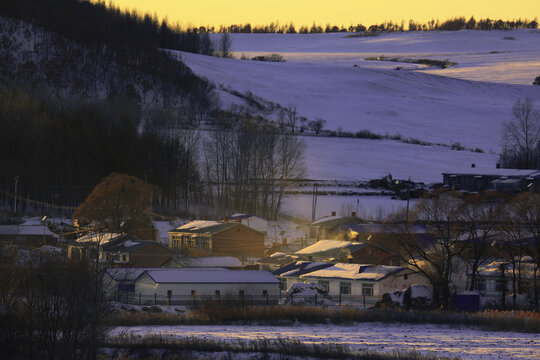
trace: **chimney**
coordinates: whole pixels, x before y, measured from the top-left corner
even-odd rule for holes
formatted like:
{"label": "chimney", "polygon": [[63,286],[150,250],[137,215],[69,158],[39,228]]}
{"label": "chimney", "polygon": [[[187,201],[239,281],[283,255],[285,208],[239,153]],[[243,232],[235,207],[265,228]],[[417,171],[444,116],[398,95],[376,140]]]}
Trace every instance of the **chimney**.
{"label": "chimney", "polygon": [[356,212],[352,212],[351,215],[352,217],[356,217]]}
{"label": "chimney", "polygon": [[334,211],[332,211],[331,214],[331,216],[336,216],[336,212]]}
{"label": "chimney", "polygon": [[497,163],[496,166],[497,170],[498,169],[501,167],[500,163]]}
{"label": "chimney", "polygon": [[475,163],[472,163],[471,166],[471,168],[475,168]]}

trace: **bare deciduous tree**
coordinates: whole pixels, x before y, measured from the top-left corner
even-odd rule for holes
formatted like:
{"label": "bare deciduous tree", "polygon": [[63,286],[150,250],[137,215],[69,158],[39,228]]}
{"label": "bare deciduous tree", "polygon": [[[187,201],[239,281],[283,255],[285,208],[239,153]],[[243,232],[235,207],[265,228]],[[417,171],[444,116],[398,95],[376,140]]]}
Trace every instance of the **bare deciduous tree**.
{"label": "bare deciduous tree", "polygon": [[[424,275],[430,282],[433,288],[435,306],[439,304],[446,308],[450,303],[453,270],[458,256],[464,249],[463,238],[464,230],[461,224],[461,210],[463,202],[458,193],[440,191],[420,200],[410,215],[402,214],[403,219],[393,226],[405,226],[400,231],[410,234],[401,241],[396,253],[412,268]],[[423,224],[426,228],[426,236],[416,236],[409,231],[410,227]]]}
{"label": "bare deciduous tree", "polygon": [[539,164],[536,158],[540,137],[540,112],[535,109],[534,102],[529,97],[524,100],[518,100],[514,105],[512,111],[513,115],[513,119],[504,123],[503,128],[504,151],[501,157],[503,161],[503,165],[519,168],[536,168]]}

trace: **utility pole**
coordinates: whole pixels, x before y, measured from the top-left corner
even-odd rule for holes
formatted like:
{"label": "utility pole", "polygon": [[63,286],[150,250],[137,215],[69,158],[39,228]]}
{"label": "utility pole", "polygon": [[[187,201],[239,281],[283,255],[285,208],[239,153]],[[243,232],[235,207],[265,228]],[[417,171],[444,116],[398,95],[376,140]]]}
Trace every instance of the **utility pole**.
{"label": "utility pole", "polygon": [[14,203],[14,212],[16,215],[17,211],[17,187],[19,179],[19,176],[15,176],[14,181],[15,179],[14,194],[15,192]]}
{"label": "utility pole", "polygon": [[317,201],[317,197],[318,185],[313,185],[313,189],[312,208],[312,222],[315,221],[316,211]]}

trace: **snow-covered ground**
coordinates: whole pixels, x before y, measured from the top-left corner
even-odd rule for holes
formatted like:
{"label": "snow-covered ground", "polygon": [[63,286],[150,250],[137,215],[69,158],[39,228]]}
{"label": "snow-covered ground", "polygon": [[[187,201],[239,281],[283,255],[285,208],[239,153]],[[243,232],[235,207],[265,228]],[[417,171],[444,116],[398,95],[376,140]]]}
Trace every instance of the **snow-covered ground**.
{"label": "snow-covered ground", "polygon": [[182,338],[196,338],[220,340],[255,340],[261,338],[273,339],[277,338],[296,339],[308,343],[337,343],[345,345],[357,350],[386,351],[418,351],[439,356],[458,357],[464,359],[504,360],[519,359],[538,359],[540,355],[540,334],[528,334],[509,332],[491,332],[465,328],[453,328],[437,325],[390,324],[376,323],[363,323],[350,326],[309,325],[285,326],[226,326],[222,325],[200,326],[155,326],[120,328],[113,329],[110,335],[143,336],[160,334]]}
{"label": "snow-covered ground", "polygon": [[[442,172],[469,167],[474,163],[479,171],[495,168],[502,145],[502,123],[512,118],[512,106],[520,98],[540,99],[540,86],[531,86],[532,81],[540,74],[540,30],[490,31],[463,31],[453,32],[415,32],[384,34],[373,37],[349,37],[345,33],[303,35],[297,34],[232,34],[232,47],[237,59],[226,59],[186,53],[177,53],[194,72],[228,88],[242,93],[247,91],[283,106],[295,105],[299,115],[311,119],[321,118],[327,121],[325,128],[355,132],[366,129],[378,134],[400,135],[405,139],[417,139],[446,146],[458,143],[470,149],[479,148],[485,152],[456,151],[444,146],[423,146],[388,140],[371,140],[344,138],[303,137],[307,145],[306,152],[307,178],[331,180],[369,180],[391,174],[395,178],[428,183],[442,182]],[[402,207],[404,203],[384,197],[361,197],[368,218],[384,216]],[[355,208],[357,197],[320,196],[317,215],[324,215],[331,211],[339,211],[342,206]],[[311,219],[311,198],[308,194],[287,199],[283,207],[286,213]],[[445,69],[414,64],[367,60],[382,55],[397,58],[447,60],[458,64]],[[287,61],[283,63],[273,63],[239,60],[241,53],[250,56],[279,52]],[[222,105],[243,101],[226,92],[220,91]],[[216,41],[221,34],[212,34]],[[394,70],[399,65],[403,70]]]}
{"label": "snow-covered ground", "polygon": [[[540,33],[523,30],[510,31],[471,31],[385,34],[377,37],[347,38],[345,34],[297,35],[255,34],[232,34],[233,50],[238,54],[247,54],[278,52],[288,60],[284,63],[266,63],[218,58],[186,53],[181,54],[182,58],[196,73],[241,92],[250,91],[254,94],[283,105],[295,104],[300,115],[327,120],[327,128],[354,131],[368,129],[377,133],[399,134],[437,143],[451,144],[457,142],[469,147],[498,152],[501,145],[501,123],[511,117],[512,104],[521,97],[539,98],[540,88],[529,85],[540,72]],[[433,69],[417,71],[393,70],[399,65],[409,68],[422,68],[418,65],[364,60],[368,57],[381,55],[442,60],[448,59],[459,64],[448,69]]]}

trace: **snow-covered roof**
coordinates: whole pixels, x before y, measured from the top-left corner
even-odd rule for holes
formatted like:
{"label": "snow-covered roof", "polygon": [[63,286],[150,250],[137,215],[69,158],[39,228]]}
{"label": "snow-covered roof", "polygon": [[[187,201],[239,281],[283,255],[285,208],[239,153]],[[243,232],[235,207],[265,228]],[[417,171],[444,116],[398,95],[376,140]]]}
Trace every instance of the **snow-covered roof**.
{"label": "snow-covered roof", "polygon": [[[491,277],[500,277],[501,273],[501,267],[504,266],[506,274],[510,274],[513,270],[513,266],[511,262],[505,261],[496,260],[489,263],[478,268],[478,273],[480,276]],[[521,276],[528,278],[532,278],[534,271],[534,263],[527,261],[526,257],[524,257],[520,266]]]}
{"label": "snow-covered roof", "polygon": [[46,226],[40,225],[0,225],[0,235],[35,235],[39,236],[40,235],[51,236],[56,237],[57,235],[50,231]]}
{"label": "snow-covered roof", "polygon": [[264,220],[264,219],[252,214],[237,213],[230,215],[228,218],[231,220],[241,219],[258,218]]}
{"label": "snow-covered roof", "polygon": [[337,250],[346,249],[352,252],[361,248],[367,245],[367,244],[359,242],[344,241],[336,240],[320,240],[314,244],[300,250],[295,253],[297,255],[307,255],[326,252]]}
{"label": "snow-covered roof", "polygon": [[242,262],[238,258],[230,256],[212,257],[187,257],[177,256],[173,258],[180,266],[189,267],[197,267],[195,268],[204,267],[221,267],[225,268],[238,267],[242,267]]}
{"label": "snow-covered roof", "polygon": [[106,271],[109,276],[116,281],[133,281],[148,269],[142,268],[110,268],[106,270]]}
{"label": "snow-covered roof", "polygon": [[123,234],[115,233],[90,233],[85,235],[78,238],[77,238],[76,242],[81,243],[95,243],[99,242],[99,244],[105,244],[117,239],[118,238],[122,236],[123,236]]}
{"label": "snow-covered roof", "polygon": [[316,225],[330,221],[339,220],[343,218],[343,216],[325,216],[323,217],[318,219],[313,222],[312,221],[312,225]]}
{"label": "snow-covered roof", "polygon": [[538,170],[515,169],[501,168],[479,168],[465,167],[467,168],[454,169],[450,171],[443,172],[443,174],[450,175],[460,175],[483,176],[496,176],[519,177],[540,177],[540,171]]}
{"label": "snow-covered roof", "polygon": [[299,277],[300,275],[312,272],[316,270],[327,268],[333,265],[332,263],[323,262],[305,261],[295,261],[297,262],[292,262],[280,268],[273,271],[272,274],[276,276],[289,277]]}
{"label": "snow-covered roof", "polygon": [[392,274],[405,270],[405,268],[396,266],[376,265],[355,264],[343,263],[338,263],[330,267],[324,269],[318,270],[302,275],[301,278],[315,277],[318,278],[336,278],[341,279],[356,280],[379,281]]}
{"label": "snow-covered roof", "polygon": [[274,284],[280,282],[270,272],[253,270],[233,270],[211,271],[204,269],[187,269],[158,269],[146,270],[145,272],[155,283],[244,283],[256,283]]}
{"label": "snow-covered roof", "polygon": [[216,221],[208,220],[195,220],[170,231],[171,232],[186,232],[200,234],[214,234],[238,225],[238,223],[225,223]]}

